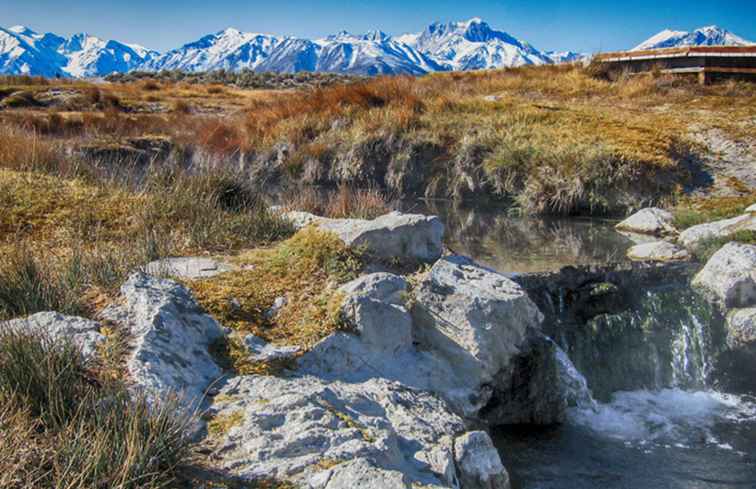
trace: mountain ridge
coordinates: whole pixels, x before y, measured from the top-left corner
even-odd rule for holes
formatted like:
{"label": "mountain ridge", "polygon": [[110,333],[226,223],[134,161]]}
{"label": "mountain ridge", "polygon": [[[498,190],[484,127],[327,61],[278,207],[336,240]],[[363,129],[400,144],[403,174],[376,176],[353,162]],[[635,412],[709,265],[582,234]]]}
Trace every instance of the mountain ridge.
{"label": "mountain ridge", "polygon": [[666,29],[656,34],[633,48],[632,51],[687,46],[710,46],[715,45],[742,46],[753,45],[754,43],[736,35],[725,29],[715,25],[712,25],[699,28],[691,32],[685,31],[675,31],[670,29]]}
{"label": "mountain ridge", "polygon": [[[495,29],[479,17],[475,17],[466,21],[434,22],[420,32],[393,36],[377,29],[359,35],[344,31],[317,39],[310,39],[255,32],[246,32],[230,27],[207,35],[174,49],[161,53],[138,45],[103,39],[84,33],[75,34],[67,38],[53,33],[40,34],[25,26],[0,28],[0,74],[25,74],[49,77],[97,77],[137,70],[142,71],[180,70],[189,72],[254,70],[291,73],[300,71],[329,72],[363,75],[400,74],[419,75],[443,71],[462,71],[531,65],[578,62],[589,56],[571,51],[542,51],[502,30]],[[691,32],[664,30],[636,46],[634,50],[687,45],[746,45],[750,42],[718,26],[706,26]]]}

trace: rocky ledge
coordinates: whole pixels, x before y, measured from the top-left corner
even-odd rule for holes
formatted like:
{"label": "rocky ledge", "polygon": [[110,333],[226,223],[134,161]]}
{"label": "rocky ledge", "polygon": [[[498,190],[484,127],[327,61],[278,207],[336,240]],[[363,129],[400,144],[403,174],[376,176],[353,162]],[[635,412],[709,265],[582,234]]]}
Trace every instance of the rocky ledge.
{"label": "rocky ledge", "polygon": [[[363,488],[386,489],[424,487],[467,489],[508,489],[509,475],[486,430],[490,426],[521,423],[550,424],[564,420],[568,393],[564,386],[572,381],[555,345],[541,333],[542,314],[522,287],[505,276],[459,256],[440,257],[443,228],[437,218],[396,214],[370,221],[322,221],[318,225],[333,232],[351,246],[367,246],[380,256],[434,262],[426,271],[407,277],[386,273],[366,274],[341,287],[344,329],[330,335],[305,352],[283,345],[269,346],[254,336],[244,340],[251,356],[287,354],[294,364],[280,375],[234,375],[222,369],[212,351],[230,332],[201,309],[187,288],[175,281],[138,272],[122,286],[120,299],[102,313],[103,320],[120,325],[131,341],[125,367],[130,385],[155,399],[179,394],[187,410],[201,406],[206,413],[195,435],[207,447],[213,464],[235,478],[250,480],[285,480],[299,487],[332,489]],[[48,313],[12,322],[14,328],[44,328],[72,336],[91,355],[103,339],[100,323]],[[149,266],[148,271],[202,278],[223,270],[224,266],[207,261],[174,260]]]}

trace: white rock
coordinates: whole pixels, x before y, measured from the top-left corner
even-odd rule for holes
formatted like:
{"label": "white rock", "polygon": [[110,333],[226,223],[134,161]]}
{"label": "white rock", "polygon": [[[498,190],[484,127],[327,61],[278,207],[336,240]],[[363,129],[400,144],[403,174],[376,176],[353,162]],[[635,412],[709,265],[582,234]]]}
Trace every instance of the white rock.
{"label": "white rock", "polygon": [[293,359],[302,350],[296,346],[281,346],[271,345],[255,335],[250,334],[245,336],[243,341],[249,353],[249,359],[253,361],[263,362],[267,362]]}
{"label": "white rock", "polygon": [[432,262],[441,256],[443,249],[442,240],[444,232],[444,226],[438,217],[393,212],[372,220],[352,219],[328,219],[301,212],[287,212],[282,215],[288,219],[297,227],[303,227],[307,225],[314,225],[321,229],[335,233],[349,247],[364,247],[380,258],[392,259],[394,258]]}
{"label": "white rock", "polygon": [[[473,417],[490,401],[496,387],[510,388],[515,371],[512,362],[519,355],[530,355],[541,319],[540,313],[521,288],[506,277],[473,264],[467,259],[452,257],[440,260],[418,287],[411,316],[399,300],[406,285],[401,278],[387,274],[376,274],[359,279],[344,288],[358,291],[344,300],[343,313],[358,334],[336,333],[323,340],[301,358],[299,363],[301,371],[322,378],[355,382],[363,382],[376,377],[393,380],[415,389],[433,392],[443,397],[455,411],[466,417]],[[385,297],[394,303],[375,300],[370,297]],[[556,376],[556,362],[551,362]]]}
{"label": "white rock", "polygon": [[711,257],[704,267],[694,278],[692,284],[704,290],[722,303],[726,308],[743,307],[748,307],[756,304],[756,246],[731,242],[725,245]]}
{"label": "white rock", "polygon": [[747,208],[745,212],[748,214],[752,214],[750,215],[756,214],[756,203],[753,204]]}
{"label": "white rock", "polygon": [[96,357],[98,346],[107,339],[100,332],[100,327],[98,323],[84,318],[63,315],[56,312],[41,312],[25,318],[11,320],[0,324],[1,327],[19,333],[30,333],[47,335],[53,341],[69,340],[80,349],[85,360]]}
{"label": "white rock", "polygon": [[269,309],[265,311],[265,316],[269,319],[273,320],[288,303],[288,299],[284,296],[280,296],[275,298],[273,304]]}
{"label": "white rock", "polygon": [[208,258],[204,257],[180,257],[178,258],[170,258],[154,261],[145,266],[145,273],[160,277],[175,277],[193,280],[194,279],[214,277],[219,274],[233,270],[231,265]]}
{"label": "white rock", "polygon": [[509,489],[510,485],[508,473],[503,465],[490,437],[485,431],[473,431],[456,438],[454,445],[459,476],[462,489]]}
{"label": "white rock", "polygon": [[[346,294],[342,308],[342,315],[354,330],[355,334],[338,332],[322,340],[299,360],[299,371],[321,378],[359,383],[377,377],[393,380],[417,389],[436,392],[466,400],[475,395],[473,389],[455,374],[453,366],[430,351],[418,351],[413,344],[412,333],[412,318],[400,300],[408,284],[402,277],[385,273],[377,273],[362,277],[343,286],[340,290]],[[467,400],[463,411],[474,411]]]}
{"label": "white rock", "polygon": [[730,348],[744,351],[749,350],[756,354],[756,306],[751,308],[735,309],[728,314],[727,321],[727,343]]}
{"label": "white rock", "polygon": [[[260,376],[246,376],[232,379],[221,390],[211,410],[212,415],[237,420],[228,431],[219,435],[217,453],[222,467],[245,479],[277,478],[309,481],[311,486],[332,488],[373,487],[379,488],[410,487],[414,484],[427,484],[433,487],[449,487],[450,481],[444,479],[448,464],[434,465],[427,463],[439,449],[451,450],[451,436],[464,432],[464,423],[459,417],[449,411],[441,400],[429,394],[415,391],[389,381],[373,379],[363,383],[328,382],[314,377],[283,378]],[[317,464],[323,461],[341,462],[324,475]],[[368,486],[367,474],[373,474],[374,481]]]}
{"label": "white rock", "polygon": [[119,322],[128,328],[133,339],[132,350],[127,361],[127,367],[131,382],[152,398],[162,398],[171,394],[179,395],[186,406],[193,406],[204,397],[206,389],[222,375],[222,371],[215,362],[208,350],[212,343],[224,334],[222,328],[214,319],[203,312],[186,288],[173,281],[136,273],[121,288],[122,304],[108,309],[103,313],[106,318]]}
{"label": "white rock", "polygon": [[401,304],[402,296],[407,291],[408,285],[407,280],[400,276],[383,272],[367,274],[340,287],[341,292],[350,296],[361,296],[376,300],[393,304]]}
{"label": "white rock", "polygon": [[756,216],[749,214],[746,214],[729,219],[711,222],[693,226],[680,233],[678,240],[679,243],[688,248],[693,248],[705,240],[719,238],[727,238],[739,231],[747,230],[756,231]]}
{"label": "white rock", "polygon": [[487,401],[484,386],[494,386],[500,382],[506,384],[510,379],[501,372],[509,370],[515,357],[526,352],[530,337],[539,331],[543,316],[519,285],[502,275],[482,267],[463,257],[447,257],[438,261],[417,288],[412,312],[415,340],[423,350],[435,352],[453,366],[455,373],[482,394],[477,403],[481,408]]}
{"label": "white rock", "polygon": [[403,277],[386,273],[376,273],[361,277],[342,286],[339,290],[347,295],[342,306],[343,316],[360,336],[361,342],[376,353],[398,353],[412,346],[412,319],[401,302],[402,293],[406,292],[408,285]]}
{"label": "white rock", "polygon": [[688,260],[692,257],[687,250],[674,244],[664,241],[655,241],[655,242],[636,245],[628,250],[627,255],[631,260],[640,261],[657,261],[661,262],[682,261]]}
{"label": "white rock", "polygon": [[674,218],[672,214],[665,210],[657,208],[644,208],[616,225],[616,229],[633,233],[659,235],[665,234],[674,233],[675,229],[673,224]]}

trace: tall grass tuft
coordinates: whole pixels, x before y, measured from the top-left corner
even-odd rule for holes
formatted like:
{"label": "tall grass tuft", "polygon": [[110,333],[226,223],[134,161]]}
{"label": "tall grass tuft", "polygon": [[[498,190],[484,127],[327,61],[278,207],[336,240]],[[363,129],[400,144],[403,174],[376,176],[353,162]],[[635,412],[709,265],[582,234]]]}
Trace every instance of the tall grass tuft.
{"label": "tall grass tuft", "polygon": [[188,456],[188,441],[185,434],[190,418],[181,412],[174,400],[149,403],[140,395],[133,396],[119,384],[104,384],[94,377],[79,349],[65,339],[52,340],[41,333],[10,331],[0,326],[0,489],[22,488],[98,489],[102,488],[139,489],[166,487],[176,479],[178,468]]}

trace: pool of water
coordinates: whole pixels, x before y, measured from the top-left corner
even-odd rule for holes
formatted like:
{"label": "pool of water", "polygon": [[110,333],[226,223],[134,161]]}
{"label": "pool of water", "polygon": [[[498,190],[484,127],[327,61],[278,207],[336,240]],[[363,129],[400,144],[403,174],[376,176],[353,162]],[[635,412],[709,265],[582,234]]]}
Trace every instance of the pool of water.
{"label": "pool of water", "polygon": [[664,389],[655,391],[618,392],[609,403],[597,404],[596,408],[570,408],[567,423],[558,427],[539,429],[528,427],[499,429],[492,434],[510,473],[514,489],[632,489],[731,489],[756,487],[756,399],[745,396],[725,395],[711,391],[688,392],[675,389]]}
{"label": "pool of water", "polygon": [[403,210],[425,213],[436,214],[443,220],[446,227],[445,241],[454,253],[467,255],[482,264],[503,272],[537,272],[553,270],[569,265],[605,264],[624,261],[626,252],[634,243],[630,239],[614,230],[615,220],[595,218],[532,218],[515,216],[505,207],[489,207],[459,208],[444,202],[408,202],[403,205]]}

